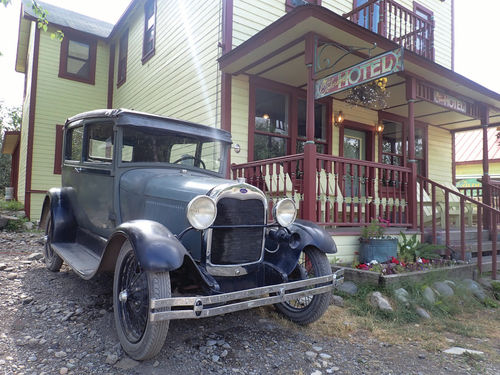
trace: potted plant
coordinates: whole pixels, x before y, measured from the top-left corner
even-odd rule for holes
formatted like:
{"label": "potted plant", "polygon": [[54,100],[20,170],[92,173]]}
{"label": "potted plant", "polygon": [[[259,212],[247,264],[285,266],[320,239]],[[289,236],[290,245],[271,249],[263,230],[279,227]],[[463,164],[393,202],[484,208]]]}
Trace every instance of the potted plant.
{"label": "potted plant", "polygon": [[398,241],[397,237],[385,235],[385,229],[388,225],[389,221],[380,218],[372,220],[370,224],[362,229],[360,239],[359,262],[362,263],[369,263],[375,260],[380,263],[388,261],[392,259],[392,257],[397,257]]}

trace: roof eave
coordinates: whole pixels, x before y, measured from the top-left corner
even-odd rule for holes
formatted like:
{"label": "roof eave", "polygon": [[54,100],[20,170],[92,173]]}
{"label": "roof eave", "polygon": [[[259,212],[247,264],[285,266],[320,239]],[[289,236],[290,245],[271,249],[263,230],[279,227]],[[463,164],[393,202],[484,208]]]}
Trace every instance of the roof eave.
{"label": "roof eave", "polygon": [[30,21],[23,17],[24,13],[24,6],[25,5],[21,4],[21,10],[19,20],[18,39],[16,51],[15,70],[20,73],[26,73],[26,61],[28,53],[30,34],[31,21]]}

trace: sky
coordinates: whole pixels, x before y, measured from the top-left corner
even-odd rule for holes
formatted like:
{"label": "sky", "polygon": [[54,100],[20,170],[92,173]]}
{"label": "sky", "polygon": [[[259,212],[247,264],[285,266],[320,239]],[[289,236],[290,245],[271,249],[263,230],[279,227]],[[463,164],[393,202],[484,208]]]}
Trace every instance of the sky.
{"label": "sky", "polygon": [[[500,77],[495,68],[500,60],[500,50],[497,46],[495,39],[498,34],[498,14],[500,14],[500,0],[455,0],[455,71],[474,81],[500,94]],[[12,4],[6,8],[0,5],[0,57],[0,101],[7,105],[21,105],[23,92],[24,74],[14,72],[20,7],[21,0],[12,0]],[[46,2],[69,9],[99,19],[112,23],[116,22],[129,4],[130,0],[43,0]]]}

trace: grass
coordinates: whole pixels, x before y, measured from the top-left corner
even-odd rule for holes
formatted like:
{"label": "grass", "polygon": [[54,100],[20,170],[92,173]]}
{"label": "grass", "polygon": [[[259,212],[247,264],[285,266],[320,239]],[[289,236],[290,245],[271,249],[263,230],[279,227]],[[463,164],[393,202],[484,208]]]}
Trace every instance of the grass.
{"label": "grass", "polygon": [[10,201],[0,200],[0,210],[11,211],[19,211],[24,209],[24,205],[21,203],[17,201],[12,200]]}

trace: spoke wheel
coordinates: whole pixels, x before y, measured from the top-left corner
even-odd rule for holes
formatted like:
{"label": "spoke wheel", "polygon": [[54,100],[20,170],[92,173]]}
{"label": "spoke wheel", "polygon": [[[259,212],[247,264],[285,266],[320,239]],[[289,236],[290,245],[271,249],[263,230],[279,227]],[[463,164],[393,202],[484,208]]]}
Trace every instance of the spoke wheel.
{"label": "spoke wheel", "polygon": [[[314,322],[321,317],[329,306],[331,296],[329,292],[327,293],[305,296],[274,305],[278,311],[293,322],[304,325]],[[313,247],[307,247],[301,254],[298,263],[296,267],[289,276],[289,281],[296,281],[331,274],[331,268],[326,254]]]}
{"label": "spoke wheel", "polygon": [[123,349],[129,356],[137,360],[143,360],[155,356],[162,348],[168,331],[169,321],[152,322],[149,320],[150,302],[151,298],[167,298],[171,296],[169,272],[147,272],[142,269],[137,259],[130,243],[126,240],[120,251],[115,268],[113,292],[115,325]]}
{"label": "spoke wheel", "polygon": [[52,248],[53,226],[52,218],[49,212],[46,220],[45,233],[45,239],[44,252],[43,250],[44,256],[44,261],[48,269],[53,272],[58,272],[63,264],[63,260],[59,256]]}

